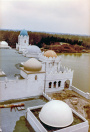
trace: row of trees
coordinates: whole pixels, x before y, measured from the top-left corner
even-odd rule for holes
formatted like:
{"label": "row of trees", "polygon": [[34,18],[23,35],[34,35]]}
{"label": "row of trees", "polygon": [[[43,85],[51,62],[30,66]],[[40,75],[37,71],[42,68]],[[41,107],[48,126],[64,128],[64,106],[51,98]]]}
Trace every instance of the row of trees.
{"label": "row of trees", "polygon": [[[90,37],[86,36],[79,36],[73,35],[57,34],[42,33],[40,32],[32,32],[28,31],[29,37],[29,43],[33,45],[33,44],[36,45],[38,45],[40,48],[44,45],[42,44],[50,45],[52,43],[57,42],[61,42],[70,43],[72,45],[79,44],[77,45],[82,45],[87,48],[90,48]],[[20,31],[8,31],[0,30],[0,41],[4,41],[3,40],[7,42],[8,42],[9,45],[13,48],[15,48],[16,44],[18,41],[18,36],[20,33]]]}

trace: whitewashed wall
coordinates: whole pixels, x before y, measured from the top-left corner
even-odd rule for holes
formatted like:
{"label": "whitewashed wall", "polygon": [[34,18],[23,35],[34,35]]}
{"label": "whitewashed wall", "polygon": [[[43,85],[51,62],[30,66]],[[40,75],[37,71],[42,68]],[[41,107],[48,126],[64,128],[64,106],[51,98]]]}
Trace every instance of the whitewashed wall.
{"label": "whitewashed wall", "polygon": [[[18,43],[16,43],[16,49],[18,50],[19,48],[19,51],[23,51],[23,50],[27,49],[27,48],[29,44],[29,36],[21,36],[23,35],[20,36],[19,34],[18,39]],[[25,43],[25,41],[26,41],[26,42]]]}
{"label": "whitewashed wall", "polygon": [[5,100],[14,99],[26,97],[41,95],[44,90],[44,73],[42,74],[37,74],[37,80],[35,80],[35,76],[36,75],[32,74],[30,79],[14,80],[1,81],[0,84],[0,101]]}

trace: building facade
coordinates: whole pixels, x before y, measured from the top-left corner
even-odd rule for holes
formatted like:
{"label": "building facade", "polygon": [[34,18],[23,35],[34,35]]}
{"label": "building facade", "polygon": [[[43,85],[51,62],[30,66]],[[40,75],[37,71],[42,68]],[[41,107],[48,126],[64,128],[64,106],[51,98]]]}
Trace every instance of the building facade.
{"label": "building facade", "polygon": [[[53,52],[55,51],[48,51],[50,55],[48,58],[46,53],[45,53],[40,57],[40,61],[34,58],[29,59],[28,61],[24,62],[23,67],[20,68],[20,74],[21,78],[19,80],[17,76],[16,79],[17,80],[9,80],[6,78],[5,77],[5,81],[1,81],[0,83],[1,89],[1,100],[15,99],[19,98],[28,97],[39,95],[42,95],[43,92],[54,92],[59,91],[64,89],[66,81],[69,80],[69,87],[68,87],[69,89],[71,85],[72,87],[73,71],[72,72],[71,69],[66,68],[62,66],[61,65],[61,57],[57,56],[56,53]],[[52,56],[52,54],[55,54],[55,55]],[[6,96],[3,96],[4,95]]]}
{"label": "building facade", "polygon": [[20,35],[18,37],[18,43],[16,43],[16,50],[18,50],[20,52],[24,52],[22,51],[26,50],[29,45],[29,36],[26,30],[22,30],[20,33]]}

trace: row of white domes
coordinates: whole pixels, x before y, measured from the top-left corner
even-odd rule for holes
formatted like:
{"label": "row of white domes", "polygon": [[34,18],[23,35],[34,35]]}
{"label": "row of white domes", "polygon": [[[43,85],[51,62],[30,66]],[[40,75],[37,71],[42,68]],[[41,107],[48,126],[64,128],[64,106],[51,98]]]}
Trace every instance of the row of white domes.
{"label": "row of white domes", "polygon": [[[27,53],[32,53],[30,54],[35,53],[41,53],[41,51],[39,47],[35,45],[29,45],[27,49]],[[44,54],[44,56],[49,57],[57,57],[56,53],[54,51],[50,50],[46,51]],[[5,41],[1,41],[0,44],[1,47],[5,47],[3,46],[7,47],[8,45],[9,44]]]}
{"label": "row of white domes", "polygon": [[[38,53],[36,54],[41,53],[41,51],[39,47],[35,45],[29,45],[26,51],[24,51],[31,54],[34,53]],[[44,56],[49,57],[57,57],[56,53],[53,51],[51,50],[49,50],[45,52],[44,55]]]}
{"label": "row of white domes", "polygon": [[[40,71],[42,69],[42,65],[41,62],[40,62],[36,59],[34,58],[32,58],[30,59],[24,63],[24,70],[29,71]],[[46,51],[44,54],[44,56],[49,57],[57,57],[56,53],[54,51],[50,50]]]}

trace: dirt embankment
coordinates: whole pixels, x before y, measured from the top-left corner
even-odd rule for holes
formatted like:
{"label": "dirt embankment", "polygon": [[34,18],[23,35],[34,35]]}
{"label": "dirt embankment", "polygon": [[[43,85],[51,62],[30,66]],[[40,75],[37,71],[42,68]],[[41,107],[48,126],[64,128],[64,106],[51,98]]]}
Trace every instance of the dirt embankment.
{"label": "dirt embankment", "polygon": [[59,43],[54,43],[56,44],[46,45],[44,44],[42,48],[42,50],[49,50],[47,49],[52,50],[53,50],[58,53],[83,53],[81,52],[86,53],[90,53],[90,50],[85,49],[85,47],[77,45],[78,44],[73,45],[66,43],[61,44]]}

